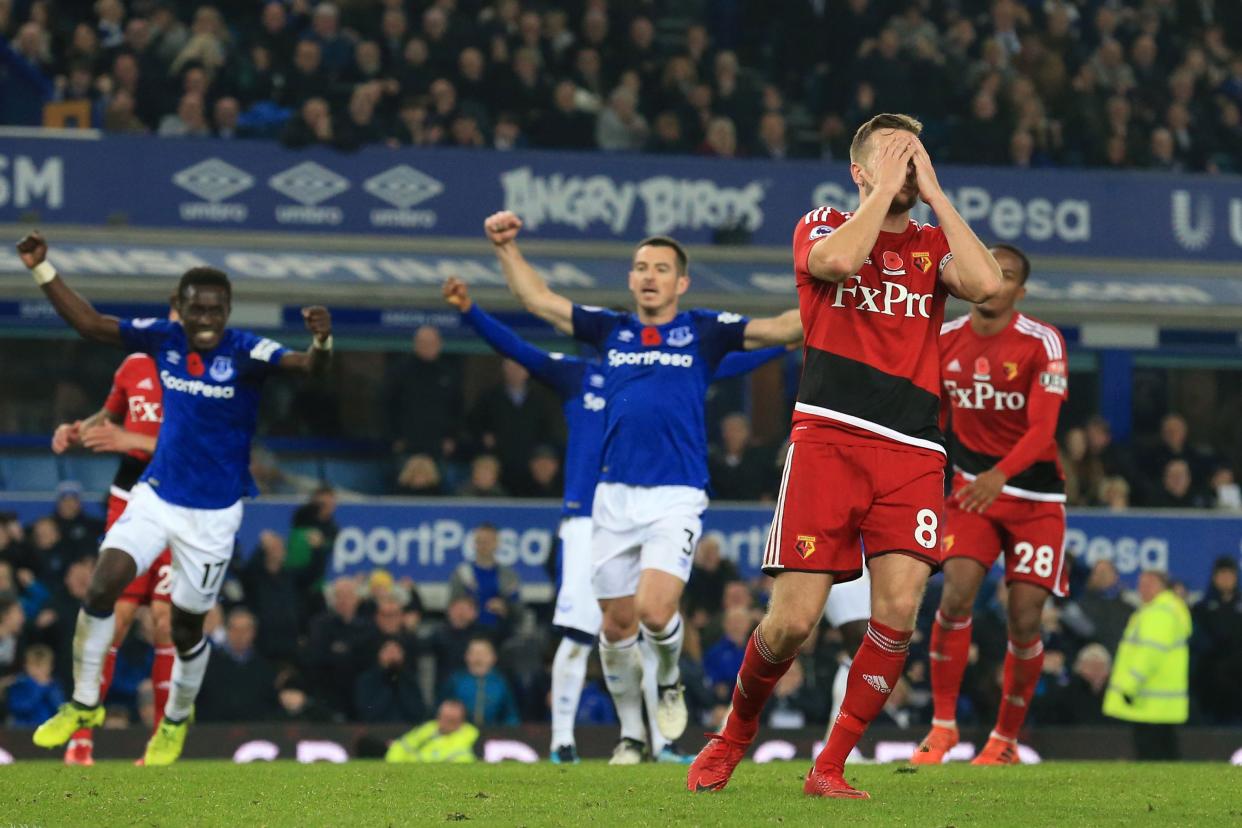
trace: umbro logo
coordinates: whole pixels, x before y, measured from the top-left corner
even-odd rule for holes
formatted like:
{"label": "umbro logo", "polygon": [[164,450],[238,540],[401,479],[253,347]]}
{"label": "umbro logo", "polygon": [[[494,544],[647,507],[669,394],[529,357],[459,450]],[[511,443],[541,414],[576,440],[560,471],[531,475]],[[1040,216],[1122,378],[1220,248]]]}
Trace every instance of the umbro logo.
{"label": "umbro logo", "polygon": [[300,204],[307,207],[315,206],[349,189],[348,180],[318,163],[308,161],[297,165],[270,178],[268,183],[271,188]]}
{"label": "umbro logo", "polygon": [[154,385],[150,378],[145,378],[137,383],[136,388],[140,390],[154,390]]}
{"label": "umbro logo", "polygon": [[175,366],[181,361],[181,356],[178,352],[170,350],[166,352],[165,357],[168,363]]}
{"label": "umbro logo", "polygon": [[443,184],[437,180],[406,164],[402,164],[366,180],[363,185],[363,190],[398,209],[404,210],[438,195],[444,190]]}
{"label": "umbro logo", "polygon": [[619,331],[618,338],[621,342],[632,342],[635,336],[633,332],[627,329]]}
{"label": "umbro logo", "polygon": [[891,689],[883,676],[870,674],[864,674],[863,678],[873,689],[882,694],[887,694],[891,693]]}
{"label": "umbro logo", "polygon": [[211,158],[175,173],[172,180],[174,184],[210,203],[219,203],[252,187],[254,183],[254,178],[244,171],[217,158]]}

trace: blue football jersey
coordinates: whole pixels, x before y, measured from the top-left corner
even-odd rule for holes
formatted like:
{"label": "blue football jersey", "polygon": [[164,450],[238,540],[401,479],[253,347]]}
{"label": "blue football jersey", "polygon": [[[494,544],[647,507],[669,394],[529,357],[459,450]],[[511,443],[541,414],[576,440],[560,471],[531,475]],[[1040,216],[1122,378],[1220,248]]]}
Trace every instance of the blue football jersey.
{"label": "blue football jersey", "polygon": [[146,353],[154,357],[163,391],[164,419],[153,458],[139,481],[148,483],[163,500],[179,506],[204,509],[226,508],[243,497],[258,494],[249,472],[251,443],[256,429],[262,381],[278,364],[287,349],[275,341],[247,332],[227,328],[217,348],[201,353],[190,348],[181,324],[162,319],[121,320],[120,331],[127,350]]}
{"label": "blue football jersey", "polygon": [[747,319],[737,314],[703,310],[683,311],[668,323],[657,326],[643,325],[633,314],[577,305],[573,309],[573,336],[597,347],[603,356],[605,416],[600,481],[640,486],[680,485],[706,489],[708,483],[707,446],[704,404],[708,385],[728,352],[742,350]]}

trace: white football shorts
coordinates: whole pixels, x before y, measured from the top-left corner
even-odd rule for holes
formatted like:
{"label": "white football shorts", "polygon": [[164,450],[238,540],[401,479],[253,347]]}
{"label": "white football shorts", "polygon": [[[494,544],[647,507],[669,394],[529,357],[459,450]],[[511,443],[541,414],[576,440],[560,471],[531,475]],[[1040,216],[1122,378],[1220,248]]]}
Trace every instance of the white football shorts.
{"label": "white football shorts", "polygon": [[708,506],[706,491],[689,486],[666,486],[644,487],[613,483],[599,483],[595,491],[592,520],[594,527],[592,542],[593,562],[592,584],[597,599],[608,599],[630,596],[636,593],[640,574],[643,569],[656,569],[673,575],[685,582],[689,579],[695,550],[702,533],[701,516]]}
{"label": "white football shorts", "polygon": [[588,517],[571,517],[564,519],[561,523],[558,535],[561,543],[561,581],[557,595],[553,625],[579,631],[591,636],[598,635],[602,622],[602,614],[592,586],[592,520]]}

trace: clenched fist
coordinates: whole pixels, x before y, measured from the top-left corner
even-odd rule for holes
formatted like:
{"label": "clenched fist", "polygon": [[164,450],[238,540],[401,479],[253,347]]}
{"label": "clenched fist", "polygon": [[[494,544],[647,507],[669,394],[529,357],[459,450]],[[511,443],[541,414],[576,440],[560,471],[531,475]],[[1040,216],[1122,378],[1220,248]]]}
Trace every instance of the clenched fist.
{"label": "clenched fist", "polygon": [[446,302],[462,313],[468,312],[473,304],[466,284],[459,277],[451,277],[445,281],[441,291]]}
{"label": "clenched fist", "polygon": [[302,309],[302,314],[307,328],[313,335],[316,341],[323,342],[331,336],[331,316],[329,310],[322,306],[311,306]]}
{"label": "clenched fist", "polygon": [[484,223],[485,231],[489,239],[493,244],[498,246],[506,244],[515,240],[522,226],[522,221],[516,214],[510,211],[500,211],[489,216]]}
{"label": "clenched fist", "polygon": [[16,248],[23,263],[28,269],[33,268],[45,261],[48,249],[47,243],[39,232],[35,231],[26,236],[17,243]]}

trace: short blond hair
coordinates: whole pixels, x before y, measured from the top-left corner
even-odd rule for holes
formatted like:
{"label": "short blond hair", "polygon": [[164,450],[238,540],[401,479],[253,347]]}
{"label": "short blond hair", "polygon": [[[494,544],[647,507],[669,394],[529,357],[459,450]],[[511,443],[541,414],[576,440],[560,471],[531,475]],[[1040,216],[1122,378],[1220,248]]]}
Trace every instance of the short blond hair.
{"label": "short blond hair", "polygon": [[873,117],[859,127],[855,134],[850,146],[850,161],[856,163],[861,163],[860,159],[865,155],[864,150],[869,139],[875,132],[882,130],[904,130],[917,136],[921,134],[924,125],[918,120],[910,115],[890,113],[882,113]]}

